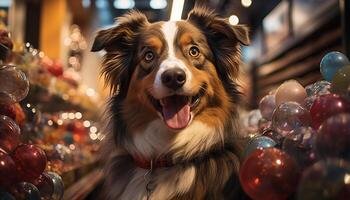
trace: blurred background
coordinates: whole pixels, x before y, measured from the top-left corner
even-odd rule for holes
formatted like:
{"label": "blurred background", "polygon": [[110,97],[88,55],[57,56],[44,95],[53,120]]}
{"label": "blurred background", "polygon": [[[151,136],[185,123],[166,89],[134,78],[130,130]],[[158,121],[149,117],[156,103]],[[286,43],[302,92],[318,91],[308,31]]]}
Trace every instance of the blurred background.
{"label": "blurred background", "polygon": [[[105,87],[103,77],[99,76],[101,57],[103,53],[91,53],[90,49],[97,30],[114,26],[114,19],[132,9],[137,9],[146,14],[150,22],[168,20],[172,17],[186,19],[188,13],[197,2],[212,8],[222,16],[228,18],[231,24],[245,24],[250,27],[251,45],[242,48],[242,58],[244,62],[239,80],[244,97],[242,108],[253,109],[258,107],[260,99],[288,79],[296,79],[304,86],[322,79],[319,69],[319,64],[323,56],[329,51],[339,51],[350,56],[350,1],[344,0],[196,0],[0,0],[0,14],[1,46],[0,51],[3,63],[18,66],[26,75],[30,85],[28,96],[15,105],[9,105],[0,114],[8,115],[12,113],[14,119],[24,133],[28,133],[25,140],[28,144],[36,144],[45,150],[48,162],[46,168],[61,175],[66,189],[64,199],[92,198],[93,192],[100,181],[99,165],[96,156],[100,142],[105,136],[100,132],[99,121],[104,103],[109,96],[109,89]],[[21,111],[27,117],[21,121]],[[11,43],[6,39],[9,32]]]}

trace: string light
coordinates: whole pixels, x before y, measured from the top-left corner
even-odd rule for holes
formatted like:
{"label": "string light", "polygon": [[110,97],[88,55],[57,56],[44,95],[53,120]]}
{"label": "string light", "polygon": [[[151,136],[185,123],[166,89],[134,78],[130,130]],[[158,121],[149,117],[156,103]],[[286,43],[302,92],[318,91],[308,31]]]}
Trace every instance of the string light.
{"label": "string light", "polygon": [[252,0],[241,0],[241,4],[245,7],[250,7],[252,3]]}
{"label": "string light", "polygon": [[239,18],[235,15],[231,15],[229,18],[229,23],[232,25],[237,25],[239,22]]}

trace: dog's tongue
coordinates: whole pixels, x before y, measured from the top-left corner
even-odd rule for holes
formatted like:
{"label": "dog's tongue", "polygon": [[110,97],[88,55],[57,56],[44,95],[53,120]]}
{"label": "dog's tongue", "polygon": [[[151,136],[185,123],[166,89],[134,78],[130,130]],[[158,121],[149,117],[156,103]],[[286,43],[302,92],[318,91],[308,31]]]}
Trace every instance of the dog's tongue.
{"label": "dog's tongue", "polygon": [[163,116],[165,121],[168,126],[169,127],[173,129],[180,129],[185,128],[188,124],[190,120],[190,107],[186,98],[187,97],[178,96],[177,95],[173,96],[167,97],[162,100],[163,103],[162,108]]}

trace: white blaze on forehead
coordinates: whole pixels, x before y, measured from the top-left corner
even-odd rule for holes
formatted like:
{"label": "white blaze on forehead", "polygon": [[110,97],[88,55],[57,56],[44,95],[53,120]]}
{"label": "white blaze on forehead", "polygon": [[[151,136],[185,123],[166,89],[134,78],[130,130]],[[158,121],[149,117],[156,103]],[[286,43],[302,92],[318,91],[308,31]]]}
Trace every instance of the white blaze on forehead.
{"label": "white blaze on forehead", "polygon": [[162,98],[169,95],[169,89],[162,84],[161,77],[162,73],[167,70],[173,68],[180,68],[185,71],[186,77],[186,81],[183,87],[183,89],[190,88],[190,81],[192,76],[190,71],[186,66],[186,65],[183,60],[180,59],[176,57],[175,52],[175,46],[174,46],[176,39],[178,29],[176,21],[169,21],[163,23],[161,30],[164,36],[165,42],[166,40],[167,50],[167,58],[161,62],[161,63],[154,82],[154,97],[158,98]]}

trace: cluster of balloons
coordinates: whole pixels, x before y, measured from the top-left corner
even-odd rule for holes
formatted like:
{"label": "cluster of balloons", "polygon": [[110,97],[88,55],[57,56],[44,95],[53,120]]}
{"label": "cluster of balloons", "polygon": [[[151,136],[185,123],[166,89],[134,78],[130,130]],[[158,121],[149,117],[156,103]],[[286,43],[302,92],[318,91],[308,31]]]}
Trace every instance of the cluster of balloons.
{"label": "cluster of balloons", "polygon": [[240,170],[240,182],[246,194],[254,200],[274,200],[293,199],[304,200],[317,199],[321,200],[336,199],[350,199],[350,62],[346,56],[338,52],[330,52],[324,56],[320,64],[320,70],[325,80],[319,81],[304,88],[301,84],[294,80],[286,81],[273,93],[267,95],[261,99],[258,110],[253,110],[248,116],[248,131],[257,130],[247,145],[243,155],[244,160]]}
{"label": "cluster of balloons", "polygon": [[[38,147],[32,144],[26,144],[21,142],[21,130],[18,125],[21,121],[20,115],[16,114],[17,106],[18,102],[24,99],[28,93],[29,89],[29,82],[24,73],[14,66],[2,65],[0,68],[0,108],[1,113],[0,118],[0,199],[14,199],[31,200],[50,199],[59,200],[62,198],[64,189],[63,182],[60,176],[53,172],[44,172],[47,162],[47,158],[44,151]],[[7,116],[2,114],[9,114]]]}

